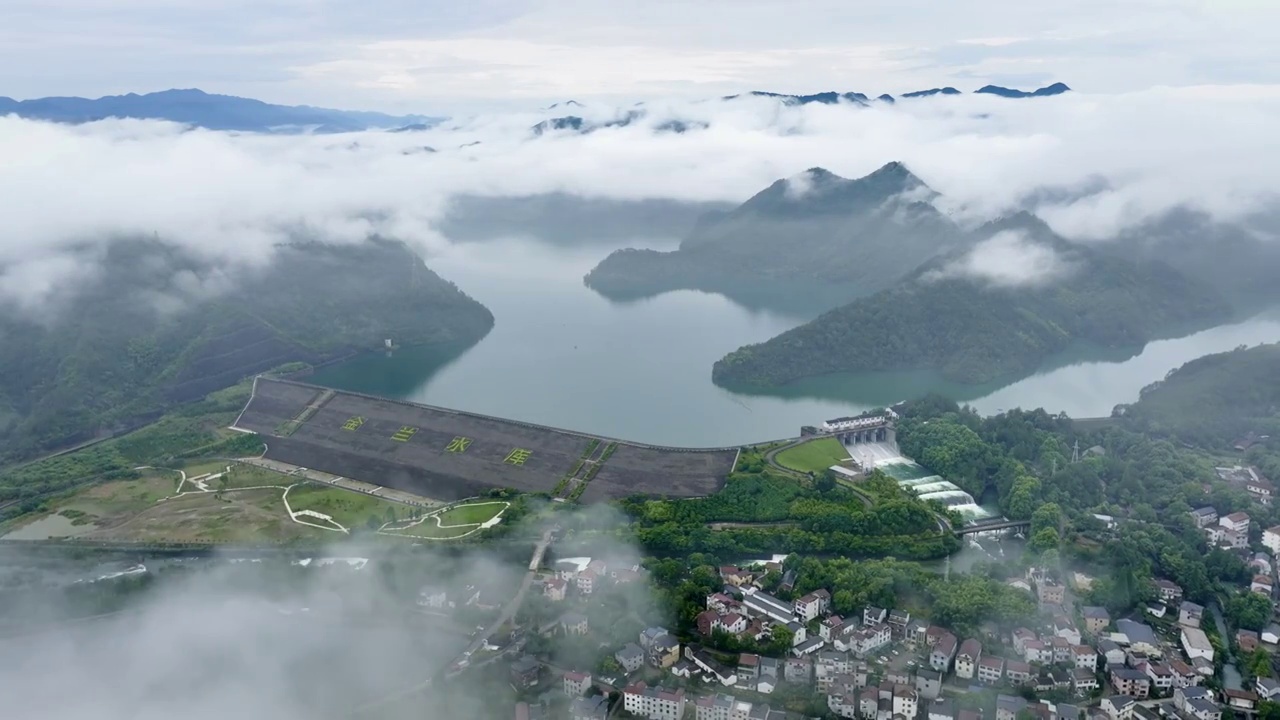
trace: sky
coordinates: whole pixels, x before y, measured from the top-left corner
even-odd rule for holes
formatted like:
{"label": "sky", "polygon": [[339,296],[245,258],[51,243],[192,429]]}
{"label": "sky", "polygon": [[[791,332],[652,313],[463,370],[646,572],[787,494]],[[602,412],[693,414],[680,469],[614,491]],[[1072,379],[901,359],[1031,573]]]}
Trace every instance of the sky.
{"label": "sky", "polygon": [[1099,93],[1135,91],[1155,86],[1270,84],[1280,79],[1280,55],[1273,50],[1280,5],[1272,0],[1078,0],[1068,3],[1029,3],[1022,0],[647,0],[638,3],[617,0],[279,0],[7,0],[0,4],[0,94],[22,99],[52,95],[90,96],[189,87],[279,102],[444,115],[573,99],[609,100],[706,96],[753,89],[793,92],[837,90],[881,94],[946,85],[972,90],[988,82],[1030,88],[1062,80],[1078,90]]}

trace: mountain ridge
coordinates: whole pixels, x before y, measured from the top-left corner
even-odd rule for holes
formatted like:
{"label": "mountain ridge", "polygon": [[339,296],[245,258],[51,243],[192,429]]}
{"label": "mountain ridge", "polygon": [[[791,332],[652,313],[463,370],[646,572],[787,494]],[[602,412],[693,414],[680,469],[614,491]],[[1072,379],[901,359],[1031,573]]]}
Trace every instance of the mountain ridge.
{"label": "mountain ridge", "polygon": [[967,242],[965,233],[928,202],[937,194],[903,164],[894,161],[862,177],[849,180],[821,168],[812,168],[789,178],[779,179],[731,210],[703,216],[674,252],[628,249],[614,251],[587,274],[585,284],[609,298],[630,299],[683,288],[734,295],[734,288],[751,294],[764,291],[759,285],[802,287],[814,298],[812,309],[824,309],[887,286],[934,255]]}
{"label": "mountain ridge", "polygon": [[213,130],[260,132],[345,132],[372,129],[432,125],[442,119],[418,115],[396,116],[378,112],[338,110],[305,105],[291,106],[274,104],[256,99],[210,93],[194,88],[166,90],[142,94],[135,93],[89,98],[71,96],[35,98],[21,101],[0,96],[0,115],[13,114],[30,119],[76,124],[111,118],[149,119],[168,120]]}
{"label": "mountain ridge", "polygon": [[[1229,318],[1234,309],[1218,292],[1159,261],[1134,262],[1111,251],[1072,243],[1053,233],[1043,222],[1025,212],[986,224],[977,234],[979,244],[929,259],[897,285],[847,303],[763,343],[745,346],[724,356],[713,365],[713,380],[720,385],[771,387],[814,376],[843,372],[930,370],[953,382],[977,384],[1025,374],[1077,341],[1110,348],[1138,346],[1167,335]],[[1054,264],[1022,279],[1001,274],[1008,268],[990,266],[1001,258],[975,259],[983,244],[1012,233],[1022,249],[1051,254]]]}
{"label": "mountain ridge", "polygon": [[231,274],[170,243],[148,239],[115,240],[89,258],[97,266],[93,277],[65,290],[49,317],[31,318],[30,313],[0,302],[0,368],[0,408],[8,408],[0,424],[0,462],[74,444],[234,384],[246,377],[291,362],[318,364],[381,347],[387,337],[399,344],[471,345],[484,336],[494,324],[491,312],[432,271],[402,243],[374,238],[352,246],[299,242],[277,247],[270,264]]}
{"label": "mountain ridge", "polygon": [[[722,103],[746,97],[773,99],[787,106],[851,104],[860,107],[871,107],[877,103],[890,105],[899,101],[891,94],[881,94],[873,99],[864,93],[829,91],[801,95],[759,90],[719,97]],[[598,121],[590,121],[579,115],[560,116],[541,121],[530,128],[533,135],[538,136],[557,131],[570,131],[584,134],[607,128],[626,127],[646,118],[649,114],[644,109],[632,109],[613,119]],[[1067,85],[1061,82],[1031,91],[987,85],[972,94],[990,94],[1013,99],[1043,98],[1072,91]],[[691,128],[706,128],[706,123],[695,121],[668,120],[654,128],[659,131],[683,132]],[[961,91],[949,86],[905,93],[901,97],[906,100],[941,95],[963,95]],[[551,110],[569,103],[556,103],[546,109]],[[584,107],[579,103],[574,103],[573,107]]]}

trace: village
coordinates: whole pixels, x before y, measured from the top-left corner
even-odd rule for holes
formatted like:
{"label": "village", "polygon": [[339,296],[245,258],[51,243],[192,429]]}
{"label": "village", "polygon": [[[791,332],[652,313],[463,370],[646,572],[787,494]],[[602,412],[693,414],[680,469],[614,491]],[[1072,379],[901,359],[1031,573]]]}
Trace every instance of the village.
{"label": "village", "polygon": [[[646,624],[630,636],[620,637],[617,623],[595,628],[588,618],[598,599],[622,588],[639,589],[650,580],[639,565],[612,567],[606,560],[579,559],[558,561],[540,580],[541,601],[565,610],[535,629],[539,638],[599,639],[603,660],[593,666],[561,667],[528,649],[509,663],[511,685],[527,699],[516,705],[516,720],[568,717],[577,720],[636,717],[657,720],[777,720],[825,717],[864,720],[1131,720],[1216,720],[1254,716],[1263,701],[1280,700],[1280,682],[1262,674],[1242,684],[1233,659],[1275,650],[1280,640],[1280,625],[1271,618],[1261,631],[1243,629],[1224,639],[1210,610],[1183,597],[1183,590],[1169,579],[1155,579],[1156,599],[1118,618],[1103,607],[1077,604],[1073,588],[1090,581],[1083,575],[1034,566],[1005,584],[1033,598],[1037,612],[1011,628],[985,622],[980,632],[962,635],[902,608],[869,606],[845,617],[833,613],[831,592],[821,588],[794,598],[795,573],[774,562],[718,567],[719,590],[705,596],[705,606],[684,629]],[[1280,526],[1253,532],[1256,551],[1250,551],[1250,517],[1238,512],[1221,517],[1209,506],[1189,513],[1211,544],[1240,553],[1255,575],[1239,592],[1264,597],[1274,613],[1274,554],[1280,551]],[[728,652],[735,642],[772,651]],[[772,573],[783,578],[769,593],[762,581]]]}

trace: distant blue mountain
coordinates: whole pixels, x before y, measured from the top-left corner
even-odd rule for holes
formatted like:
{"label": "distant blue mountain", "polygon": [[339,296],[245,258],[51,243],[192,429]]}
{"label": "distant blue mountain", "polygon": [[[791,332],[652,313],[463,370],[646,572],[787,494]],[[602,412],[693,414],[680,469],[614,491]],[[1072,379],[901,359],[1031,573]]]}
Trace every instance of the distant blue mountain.
{"label": "distant blue mountain", "polygon": [[19,101],[0,96],[0,115],[15,114],[25,118],[76,124],[114,117],[120,118],[161,119],[217,130],[260,132],[345,132],[379,128],[409,128],[426,127],[442,119],[422,116],[395,116],[373,112],[347,111],[313,107],[275,105],[252,99],[206,93],[197,89],[175,89],[141,95],[133,93],[92,99],[73,97],[51,97]]}
{"label": "distant blue mountain", "polygon": [[417,132],[425,131],[433,127],[434,123],[411,123],[413,124],[406,125],[389,130],[394,133]]}
{"label": "distant blue mountain", "polygon": [[[753,91],[747,94],[753,97],[761,97],[778,99],[789,105],[804,105],[813,103],[824,104],[836,104],[842,101],[866,106],[868,100],[867,96],[861,93],[853,92],[839,93],[832,91],[807,95],[800,95],[786,94],[762,91]],[[723,100],[731,100],[741,97],[739,94],[722,97]]]}
{"label": "distant blue mountain", "polygon": [[[604,128],[625,127],[647,116],[644,110],[632,110],[619,118],[602,122],[592,123],[579,116],[568,116],[553,118],[538,123],[530,129],[535,136],[540,136],[549,132],[568,130],[582,134],[587,134]],[[693,129],[706,129],[707,123],[700,121],[686,121],[672,118],[655,125],[654,130],[660,133],[683,133]]]}
{"label": "distant blue mountain", "polygon": [[962,93],[953,87],[935,88],[930,89],[905,93],[903,95],[904,98],[915,98],[932,96],[937,95],[958,95]]}
{"label": "distant blue mountain", "polygon": [[985,86],[974,92],[981,94],[994,94],[1002,97],[1019,99],[1024,98],[1049,96],[1062,94],[1072,90],[1065,84],[1060,82],[1030,92],[993,85]]}
{"label": "distant blue mountain", "polygon": [[535,135],[541,135],[547,132],[561,130],[570,130],[582,132],[586,126],[586,121],[582,118],[578,116],[567,116],[563,117],[552,118],[538,123],[531,128]]}
{"label": "distant blue mountain", "polygon": [[[778,99],[787,105],[828,104],[836,104],[843,102],[866,106],[870,104],[867,95],[857,92],[849,92],[839,93],[834,91],[805,95],[800,95],[760,91],[752,91],[745,96]],[[976,93],[996,94],[1004,97],[1017,98],[1041,97],[1060,94],[1070,91],[1069,87],[1061,82],[1053,85],[1030,92],[991,85],[978,89]],[[901,98],[916,98],[940,95],[962,95],[962,91],[950,86],[904,93]],[[874,99],[886,103],[897,102],[893,95],[882,94]],[[744,95],[728,95],[721,100],[733,100]]]}
{"label": "distant blue mountain", "polygon": [[[820,93],[801,95],[760,91],[753,91],[748,93],[723,96],[720,101],[730,101],[745,97],[774,99],[788,106],[816,104],[831,105],[846,103],[869,108],[873,102],[863,93],[830,91]],[[646,110],[629,110],[620,117],[608,121],[592,122],[575,115],[557,117],[539,122],[530,129],[535,136],[558,131],[567,131],[586,134],[605,128],[629,126],[647,116]],[[993,94],[1011,98],[1030,98],[1057,95],[1070,91],[1069,87],[1061,82],[1030,92],[991,85],[979,89],[974,93]],[[682,133],[708,127],[706,122],[672,119],[657,124],[654,129],[658,132]],[[943,95],[951,96],[964,94],[959,90],[950,86],[905,93],[900,97],[907,99]],[[881,94],[873,101],[890,104],[898,102],[891,94]],[[550,106],[548,110],[560,106],[576,106],[577,102],[569,101]]]}

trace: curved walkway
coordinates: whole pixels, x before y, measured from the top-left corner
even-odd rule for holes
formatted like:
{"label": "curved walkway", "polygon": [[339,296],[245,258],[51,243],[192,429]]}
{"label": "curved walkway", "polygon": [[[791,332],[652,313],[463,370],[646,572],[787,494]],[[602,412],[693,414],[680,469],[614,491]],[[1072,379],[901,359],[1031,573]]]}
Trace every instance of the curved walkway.
{"label": "curved walkway", "polygon": [[[398,525],[404,521],[396,521],[382,524],[377,533],[395,537],[429,540],[455,540],[467,537],[477,532],[494,527],[500,522],[502,514],[510,507],[510,503],[505,501],[494,501],[478,503],[472,503],[464,501],[434,511],[401,527],[388,528],[392,525]],[[464,523],[453,525],[444,525],[441,516],[446,512],[457,507],[470,506],[483,506],[486,505],[503,505],[502,509],[490,519],[480,523]],[[399,532],[414,527],[430,519],[435,520],[437,529],[444,530],[459,528],[473,528],[460,535],[436,538],[407,534]]]}
{"label": "curved walkway", "polygon": [[[285,485],[270,485],[228,488],[215,490],[208,487],[207,482],[219,479],[230,470],[230,465],[221,473],[207,473],[189,479],[184,470],[174,470],[180,475],[179,483],[174,494],[157,500],[158,503],[186,496],[213,493],[223,493],[221,494],[269,489],[282,489],[281,499],[287,513],[293,522],[323,530],[350,534],[350,530],[329,516],[312,510],[294,510],[288,501],[287,497],[290,490],[300,483]],[[159,468],[151,466],[139,466],[134,470],[169,470],[169,468]],[[300,519],[300,517],[313,518],[329,523],[328,526]],[[188,483],[195,485],[195,490],[183,490],[183,486]]]}

